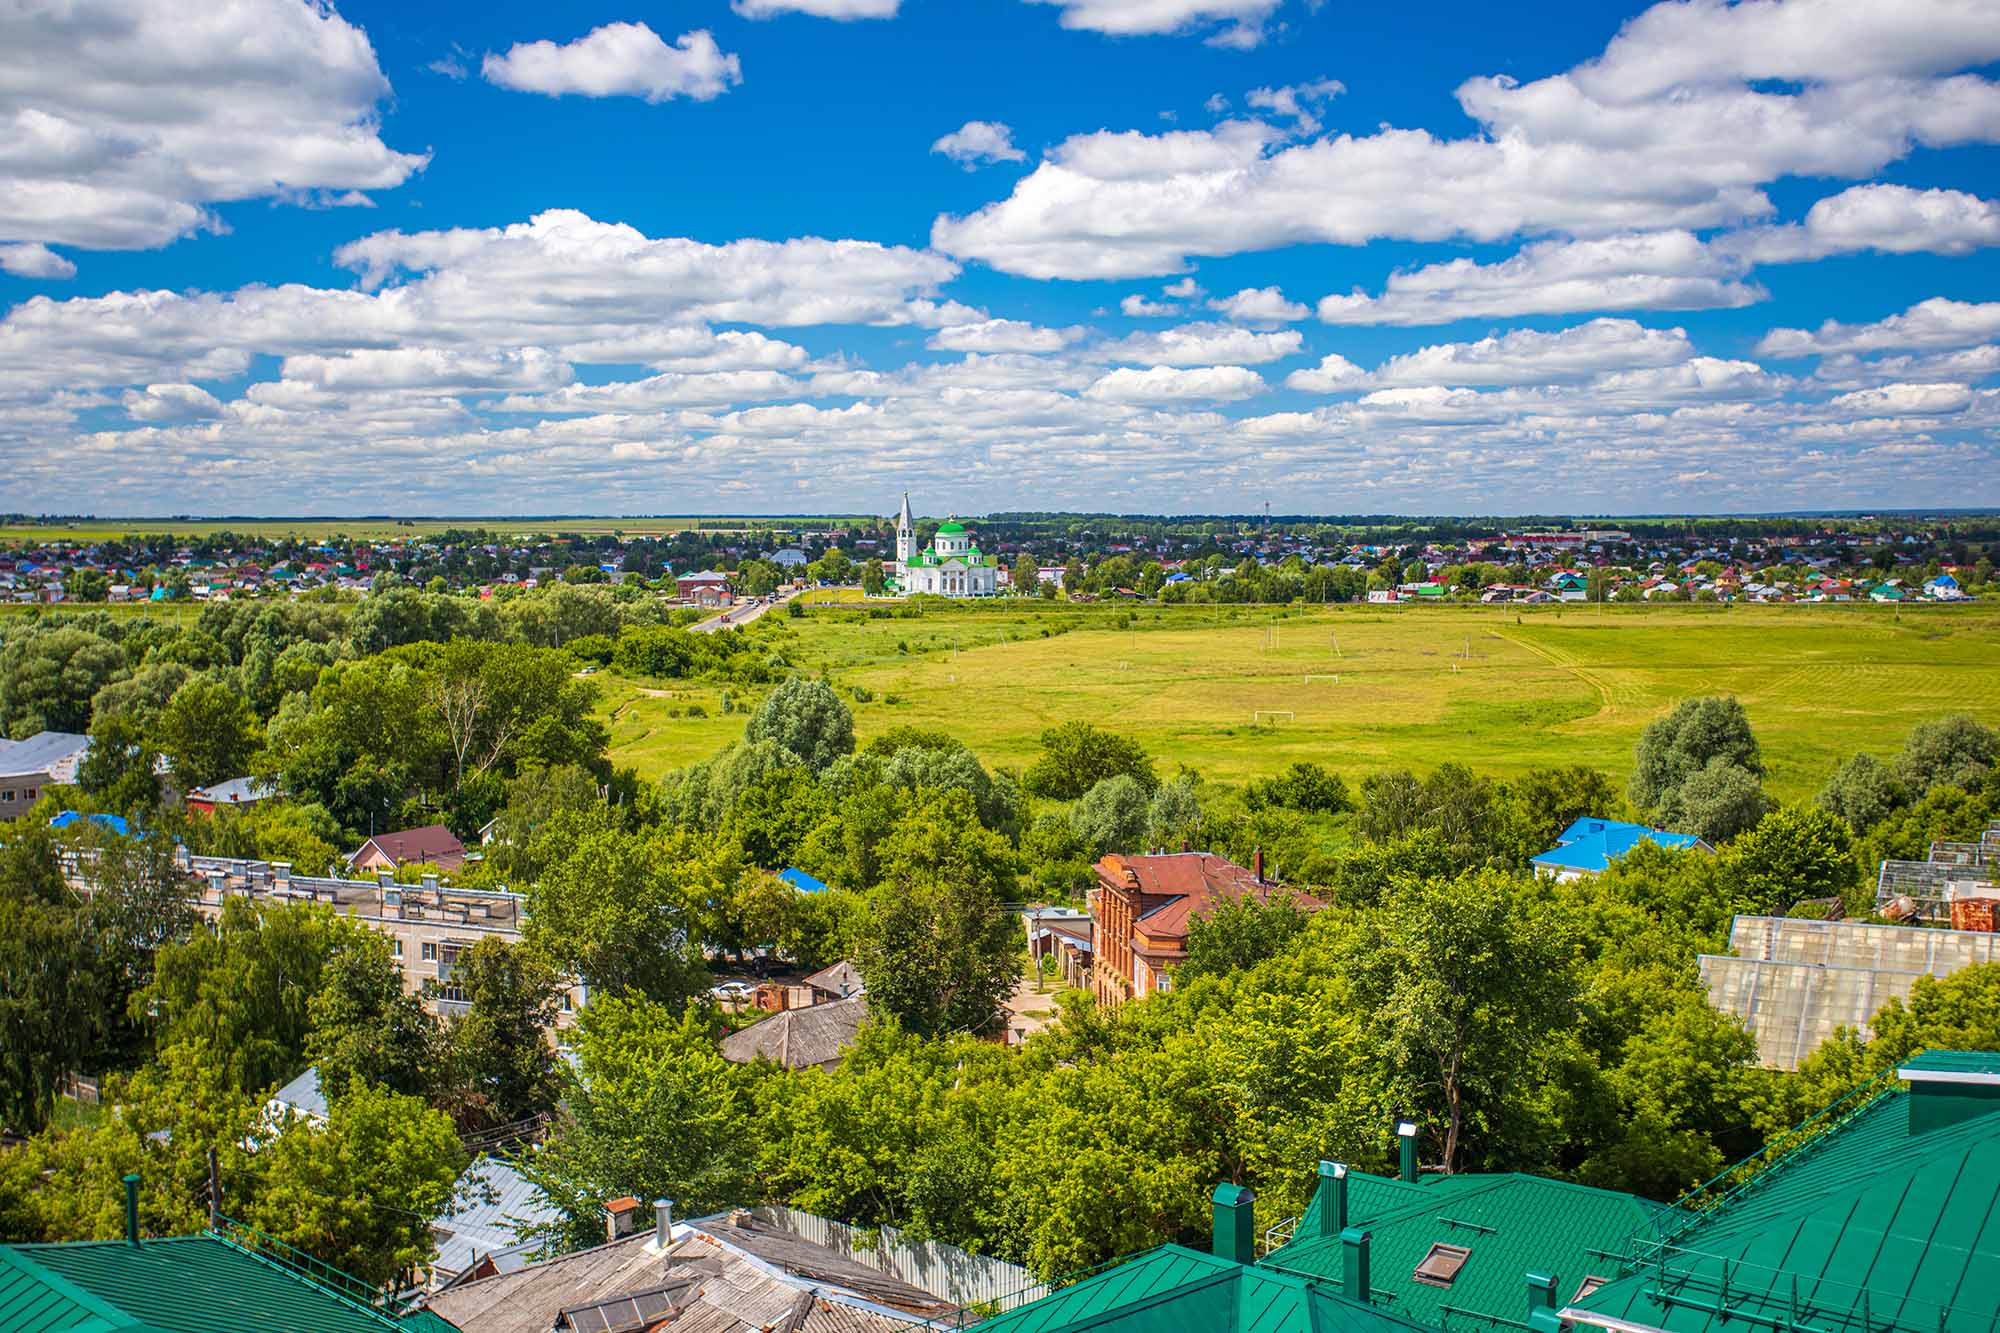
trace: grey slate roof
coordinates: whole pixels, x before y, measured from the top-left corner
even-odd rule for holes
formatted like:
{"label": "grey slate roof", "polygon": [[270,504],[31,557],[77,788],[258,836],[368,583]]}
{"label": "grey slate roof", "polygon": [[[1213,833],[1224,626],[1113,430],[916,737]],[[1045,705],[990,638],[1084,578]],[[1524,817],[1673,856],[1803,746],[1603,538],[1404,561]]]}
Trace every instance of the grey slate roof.
{"label": "grey slate roof", "polygon": [[[627,1296],[691,1284],[668,1297],[679,1312],[669,1326],[677,1333],[751,1333],[783,1329],[793,1333],[887,1333],[906,1328],[913,1317],[935,1317],[951,1312],[949,1304],[795,1236],[756,1226],[726,1228],[726,1234],[760,1247],[756,1254],[708,1232],[709,1222],[676,1226],[676,1238],[662,1256],[649,1232],[448,1289],[431,1298],[429,1309],[468,1333],[541,1333],[588,1324],[582,1309]],[[791,1276],[779,1261],[762,1257],[766,1250],[812,1268],[814,1276]]]}
{"label": "grey slate roof", "polygon": [[780,1013],[726,1036],[721,1043],[721,1053],[732,1062],[749,1063],[761,1057],[791,1069],[835,1064],[854,1042],[867,1013],[865,996],[858,995],[851,998]]}
{"label": "grey slate roof", "polygon": [[803,984],[814,989],[842,998],[861,995],[865,990],[865,982],[855,965],[850,961],[843,960],[804,978]]}
{"label": "grey slate roof", "polygon": [[74,768],[90,746],[90,737],[78,734],[46,731],[21,741],[0,739],[0,777],[47,773],[53,778],[64,780],[74,776]]}

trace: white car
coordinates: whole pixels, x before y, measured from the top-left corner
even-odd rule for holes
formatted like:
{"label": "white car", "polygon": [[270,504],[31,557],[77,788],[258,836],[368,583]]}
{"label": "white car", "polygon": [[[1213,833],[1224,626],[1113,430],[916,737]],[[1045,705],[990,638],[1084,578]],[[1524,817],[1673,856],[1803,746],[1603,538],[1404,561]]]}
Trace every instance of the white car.
{"label": "white car", "polygon": [[753,998],[756,989],[744,981],[727,981],[712,988],[711,994],[720,999],[740,1002]]}

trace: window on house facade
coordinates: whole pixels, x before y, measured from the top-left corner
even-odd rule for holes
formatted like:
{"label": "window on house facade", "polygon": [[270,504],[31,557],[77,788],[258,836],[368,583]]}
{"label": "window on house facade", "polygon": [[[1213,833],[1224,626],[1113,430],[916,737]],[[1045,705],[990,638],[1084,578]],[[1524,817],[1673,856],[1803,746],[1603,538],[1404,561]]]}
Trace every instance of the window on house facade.
{"label": "window on house facade", "polygon": [[561,1010],[566,1013],[573,1012],[574,1006],[573,993],[567,990],[563,992],[561,999]]}
{"label": "window on house facade", "polygon": [[1449,1288],[1469,1258],[1470,1252],[1468,1248],[1436,1242],[1415,1270],[1412,1276],[1416,1282],[1440,1288]]}
{"label": "window on house facade", "polygon": [[426,941],[421,944],[421,960],[426,961],[436,961],[438,956],[436,942]]}
{"label": "window on house facade", "polygon": [[454,979],[457,963],[466,946],[448,941],[443,947],[440,977],[443,998],[448,1002],[465,1003],[469,998],[463,986]]}
{"label": "window on house facade", "polygon": [[403,956],[404,951],[403,942],[400,938],[395,938],[391,940],[392,946],[392,955],[399,959]]}
{"label": "window on house facade", "polygon": [[13,803],[15,799],[15,792],[11,788],[0,792],[0,803]]}

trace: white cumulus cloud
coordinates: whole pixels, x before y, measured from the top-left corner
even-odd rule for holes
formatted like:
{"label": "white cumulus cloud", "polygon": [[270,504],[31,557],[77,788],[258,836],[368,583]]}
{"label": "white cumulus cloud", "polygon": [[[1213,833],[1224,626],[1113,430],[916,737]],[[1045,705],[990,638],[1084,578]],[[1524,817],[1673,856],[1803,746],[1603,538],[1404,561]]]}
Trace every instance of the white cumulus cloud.
{"label": "white cumulus cloud", "polygon": [[1137,332],[1093,349],[1097,360],[1160,366],[1210,366],[1220,364],[1260,364],[1296,354],[1302,346],[1302,336],[1294,330],[1260,332],[1221,323],[1197,322],[1158,331]]}
{"label": "white cumulus cloud", "polygon": [[1690,232],[1677,230],[1571,241],[1555,240],[1533,243],[1506,260],[1488,265],[1464,258],[1392,274],[1381,295],[1329,295],[1318,304],[1319,319],[1334,324],[1426,325],[1463,319],[1614,310],[1678,310],[1740,307],[1764,298],[1762,289],[1742,277],[1742,263],[1708,246]]}
{"label": "white cumulus cloud", "polygon": [[591,97],[634,96],[655,103],[679,96],[708,101],[742,80],[739,57],[721,50],[710,32],[700,28],[683,34],[670,46],[644,22],[615,22],[600,27],[563,46],[548,40],[517,44],[503,54],[489,53],[482,63],[482,75],[490,82],[508,89],[557,96],[575,94]]}
{"label": "white cumulus cloud", "polygon": [[1294,371],[1285,380],[1286,386],[1297,391],[1322,393],[1336,393],[1357,388],[1369,382],[1369,373],[1336,352],[1323,357],[1318,366]]}
{"label": "white cumulus cloud", "polygon": [[731,8],[737,15],[753,19],[765,19],[788,13],[796,13],[837,20],[877,19],[896,17],[901,0],[732,0]]}
{"label": "white cumulus cloud", "polygon": [[367,36],[328,6],[288,0],[244,0],[188,5],[162,0],[68,0],[52,3],[0,3],[0,241],[53,243],[100,249],[152,248],[221,223],[210,205],[260,197],[303,203],[400,185],[427,162],[427,155],[397,152],[379,137],[378,107],[391,93]]}
{"label": "white cumulus cloud", "polygon": [[[1292,142],[1292,129],[1232,119],[1205,131],[1095,131],[1058,143],[1004,200],[932,224],[936,248],[1036,278],[1130,278],[1181,271],[1193,256],[1234,254],[1304,243],[1360,245],[1376,239],[1494,242],[1552,236],[1581,238],[1762,224],[1776,211],[1764,187],[1791,176],[1865,177],[1917,149],[2000,142],[2000,84],[1973,72],[2000,53],[2000,7],[1971,0],[1759,0],[1729,6],[1714,0],[1666,0],[1630,23],[1598,59],[1529,82],[1496,75],[1467,79],[1456,97],[1478,132],[1455,138],[1399,126]],[[1740,43],[1790,33],[1790,44],[1752,52]],[[1135,3],[1113,7],[1130,18],[1175,7]],[[1722,53],[1706,65],[1693,52]]]}
{"label": "white cumulus cloud", "polygon": [[1022,161],[1026,155],[1012,143],[1010,126],[997,122],[970,120],[958,129],[937,139],[931,146],[931,152],[945,155],[968,169],[981,165],[1005,161]]}
{"label": "white cumulus cloud", "polygon": [[1231,296],[1210,301],[1209,307],[1222,313],[1232,320],[1248,323],[1281,323],[1304,319],[1310,312],[1306,306],[1286,299],[1276,285],[1260,288],[1240,290]]}
{"label": "white cumulus cloud", "polygon": [[1241,49],[1256,46],[1262,39],[1262,23],[1279,5],[1282,0],[1028,0],[1032,3],[1060,5],[1062,27],[1122,36],[1170,34],[1227,24],[1207,38],[1211,44]]}
{"label": "white cumulus cloud", "polygon": [[951,326],[938,330],[928,343],[933,349],[988,353],[1045,353],[1058,351],[1083,336],[1083,330],[1043,328],[1024,321],[1006,319],[991,319],[976,323]]}
{"label": "white cumulus cloud", "polygon": [[1856,252],[1968,254],[1981,247],[2000,245],[2000,203],[1958,190],[1942,189],[1919,190],[1890,183],[1857,186],[1815,202],[1799,224],[1748,229],[1720,239],[1718,247],[1757,263],[1777,263],[1817,259],[1836,254]]}
{"label": "white cumulus cloud", "polygon": [[1602,318],[1559,331],[1515,330],[1475,341],[1431,345],[1411,353],[1390,358],[1374,371],[1374,382],[1384,385],[1498,386],[1581,382],[1606,372],[1676,365],[1694,358],[1695,352],[1683,329],[1653,330],[1628,319]]}
{"label": "white cumulus cloud", "polygon": [[1157,366],[1145,369],[1121,368],[1108,372],[1086,388],[1083,396],[1094,401],[1125,403],[1164,403],[1198,401],[1228,402],[1249,397],[1264,390],[1264,382],[1255,371],[1240,366],[1212,366],[1193,368]]}
{"label": "white cumulus cloud", "polygon": [[1757,353],[1778,358],[1902,349],[1926,350],[1970,346],[2000,337],[2000,302],[1974,303],[1936,297],[1915,304],[1906,311],[1870,324],[1850,325],[1828,320],[1815,330],[1783,328],[1770,331],[1758,344]]}
{"label": "white cumulus cloud", "polygon": [[75,276],[77,270],[73,262],[37,242],[0,244],[0,270],[19,277],[37,279],[67,279]]}

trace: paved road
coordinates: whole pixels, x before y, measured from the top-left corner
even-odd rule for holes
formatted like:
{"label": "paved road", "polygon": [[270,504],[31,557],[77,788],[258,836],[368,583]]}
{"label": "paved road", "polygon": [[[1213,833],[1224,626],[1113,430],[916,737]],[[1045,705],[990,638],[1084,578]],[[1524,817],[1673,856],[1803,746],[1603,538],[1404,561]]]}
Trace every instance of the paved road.
{"label": "paved road", "polygon": [[[749,606],[738,605],[689,627],[691,632],[708,633],[727,628],[748,624],[774,608],[783,605],[798,593],[784,594],[769,603]],[[730,617],[725,622],[724,615]]]}

